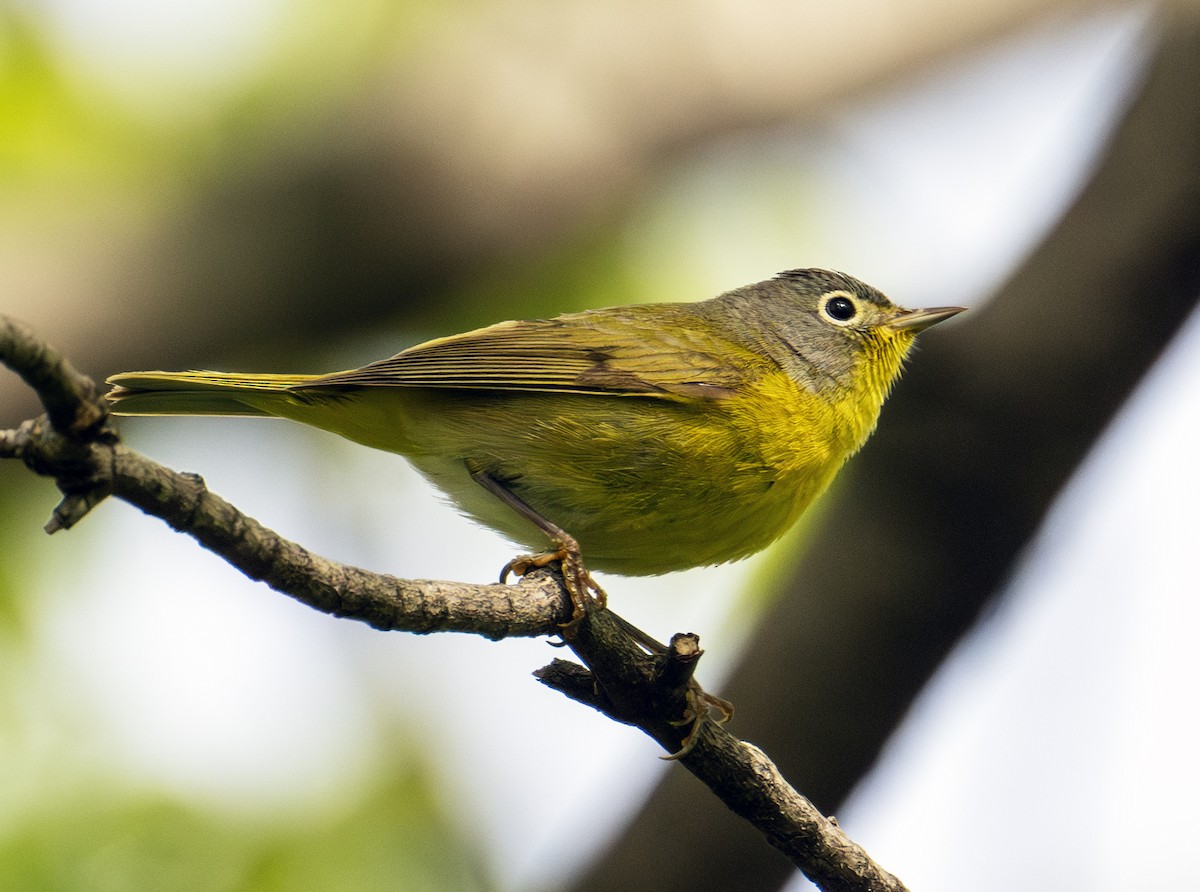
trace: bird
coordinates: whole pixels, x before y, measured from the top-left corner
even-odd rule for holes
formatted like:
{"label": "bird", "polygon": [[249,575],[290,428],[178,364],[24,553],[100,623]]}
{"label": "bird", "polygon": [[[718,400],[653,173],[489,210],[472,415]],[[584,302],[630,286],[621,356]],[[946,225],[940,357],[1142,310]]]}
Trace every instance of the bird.
{"label": "bird", "polygon": [[497,324],[428,341],[356,369],[320,374],[140,371],[113,375],[108,400],[117,415],[213,415],[285,418],[338,434],[360,444],[402,455],[463,513],[534,552],[510,562],[501,576],[558,561],[574,606],[570,627],[606,598],[590,569],[622,575],[654,575],[743,559],[765,548],[789,529],[869,437],[918,333],[963,311],[962,306],[906,310],[872,287],[844,273],[821,269],[797,269],[697,302],[635,304]]}

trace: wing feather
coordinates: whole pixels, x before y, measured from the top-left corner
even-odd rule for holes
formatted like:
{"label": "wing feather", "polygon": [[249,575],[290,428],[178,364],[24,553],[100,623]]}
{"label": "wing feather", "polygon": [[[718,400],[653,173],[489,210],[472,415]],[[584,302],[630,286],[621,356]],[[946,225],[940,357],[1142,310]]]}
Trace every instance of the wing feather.
{"label": "wing feather", "polygon": [[[416,345],[394,356],[353,370],[331,374],[298,384],[294,389],[353,387],[415,387],[510,391],[549,391],[571,393],[631,395],[671,399],[720,398],[737,392],[763,357],[714,335],[707,327],[697,334],[694,317],[681,318],[682,305],[644,305],[572,314],[551,319],[509,322]],[[729,362],[730,351],[743,360],[737,364]]]}

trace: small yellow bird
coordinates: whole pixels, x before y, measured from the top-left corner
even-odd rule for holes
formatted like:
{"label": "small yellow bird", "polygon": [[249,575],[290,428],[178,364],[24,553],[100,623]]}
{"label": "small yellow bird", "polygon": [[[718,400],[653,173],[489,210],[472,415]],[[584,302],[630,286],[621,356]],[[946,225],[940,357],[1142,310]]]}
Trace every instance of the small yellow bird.
{"label": "small yellow bird", "polygon": [[270,415],[296,420],[405,457],[464,513],[523,545],[541,550],[550,539],[553,552],[515,562],[517,571],[560,558],[579,620],[590,590],[603,596],[583,565],[624,575],[649,575],[736,560],[760,551],[786,531],[868,437],[917,333],[962,311],[957,307],[905,311],[869,285],[834,271],[800,269],[696,303],[633,305],[497,325],[424,343],[358,369],[322,375],[136,371],[112,376],[110,399],[117,415]]}

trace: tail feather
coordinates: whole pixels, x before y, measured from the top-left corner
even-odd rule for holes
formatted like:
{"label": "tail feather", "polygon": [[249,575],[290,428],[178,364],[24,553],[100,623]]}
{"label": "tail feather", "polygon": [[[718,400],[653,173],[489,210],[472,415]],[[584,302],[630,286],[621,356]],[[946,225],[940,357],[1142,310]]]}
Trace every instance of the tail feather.
{"label": "tail feather", "polygon": [[315,375],[254,375],[201,371],[177,372],[148,371],[118,374],[107,380],[113,387],[107,397],[117,415],[184,415],[269,416],[275,414],[262,407],[274,395],[283,396],[289,388],[313,380]]}

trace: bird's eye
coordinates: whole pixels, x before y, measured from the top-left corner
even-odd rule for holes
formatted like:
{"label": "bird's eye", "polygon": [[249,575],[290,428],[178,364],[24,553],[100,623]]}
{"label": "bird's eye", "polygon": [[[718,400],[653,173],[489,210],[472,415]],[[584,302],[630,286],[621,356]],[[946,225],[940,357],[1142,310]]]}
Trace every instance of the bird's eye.
{"label": "bird's eye", "polygon": [[858,306],[852,298],[844,294],[835,292],[827,296],[820,306],[822,314],[834,323],[843,324],[850,322],[858,315]]}

